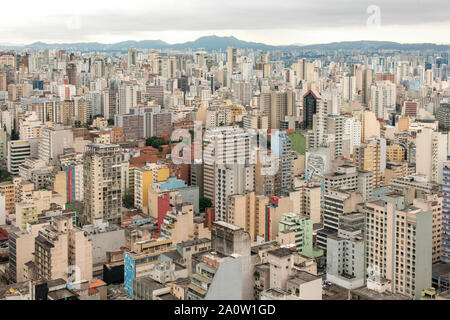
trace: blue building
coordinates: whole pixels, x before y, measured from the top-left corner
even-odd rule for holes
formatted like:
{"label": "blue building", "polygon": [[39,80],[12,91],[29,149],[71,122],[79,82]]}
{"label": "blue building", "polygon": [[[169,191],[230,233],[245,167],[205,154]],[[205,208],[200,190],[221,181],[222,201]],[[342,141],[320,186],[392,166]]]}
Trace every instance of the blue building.
{"label": "blue building", "polygon": [[443,175],[443,183],[442,187],[443,195],[442,221],[442,240],[441,249],[441,261],[445,263],[450,264],[450,161],[446,161],[448,162],[444,162]]}
{"label": "blue building", "polygon": [[135,243],[132,251],[124,253],[124,290],[128,295],[133,296],[133,281],[134,279],[148,274],[157,262],[161,254],[170,251],[176,251],[176,246],[173,246],[171,240],[163,238],[159,238]]}

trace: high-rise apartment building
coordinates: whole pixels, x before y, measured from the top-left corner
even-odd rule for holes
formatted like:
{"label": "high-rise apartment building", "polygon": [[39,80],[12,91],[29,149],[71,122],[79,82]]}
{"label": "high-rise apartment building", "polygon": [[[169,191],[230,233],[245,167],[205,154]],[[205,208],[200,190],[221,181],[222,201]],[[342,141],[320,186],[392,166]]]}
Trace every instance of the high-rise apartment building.
{"label": "high-rise apartment building", "polygon": [[130,113],[126,114],[115,114],[115,126],[119,128],[123,128],[123,133],[125,141],[131,141],[145,138],[153,136],[157,136],[159,137],[165,134],[171,134],[172,130],[172,113],[170,112],[161,111],[160,106],[153,106],[149,107],[138,107],[130,108]]}
{"label": "high-rise apartment building", "polygon": [[264,239],[265,225],[265,207],[268,203],[269,199],[262,195],[256,195],[255,192],[246,192],[248,193],[232,195],[228,197],[227,214],[227,223],[233,224],[242,228],[249,233],[252,242],[256,242],[259,237]]}
{"label": "high-rise apartment building", "polygon": [[92,223],[97,219],[102,219],[109,222],[119,223],[121,218],[122,195],[121,184],[121,148],[117,145],[91,144],[86,147],[86,153],[84,161],[84,179],[85,183],[84,208],[84,212],[87,222]]}
{"label": "high-rise apartment building", "polygon": [[26,140],[16,140],[14,141],[9,141],[8,150],[8,160],[7,158],[8,171],[14,175],[18,175],[19,171],[19,166],[24,162],[26,158],[30,157],[31,153],[31,146],[30,141]]}
{"label": "high-rise apartment building", "polygon": [[323,224],[324,228],[319,231],[317,235],[317,243],[319,248],[326,250],[327,248],[327,239],[330,235],[338,232],[339,226],[339,218],[344,215],[356,211],[358,204],[362,203],[362,196],[356,189],[344,191],[342,190],[331,190],[323,196]]}
{"label": "high-rise apartment building", "polygon": [[293,231],[295,235],[295,250],[303,255],[311,258],[315,258],[323,255],[323,251],[314,247],[313,242],[313,222],[308,216],[300,215],[291,212],[287,212],[282,215],[279,224],[279,233]]}
{"label": "high-rise apartment building", "polygon": [[295,94],[292,90],[280,91],[271,90],[270,92],[266,93],[261,93],[260,98],[260,108],[264,115],[268,117],[269,128],[274,129],[280,129],[280,121],[284,121],[286,116],[296,116],[296,109]]}
{"label": "high-rise apartment building", "polygon": [[130,47],[130,49],[128,51],[128,58],[127,62],[128,67],[135,66],[137,65],[137,52],[136,48],[132,47]]}
{"label": "high-rise apartment building", "polygon": [[290,137],[289,139],[285,131],[279,131],[277,132],[272,132],[271,137],[271,149],[274,156],[278,158],[279,168],[276,174],[275,189],[282,191],[282,190],[287,191],[291,189],[291,179],[292,175],[291,170],[291,152],[292,150]]}
{"label": "high-rise apartment building", "polygon": [[382,199],[366,202],[364,210],[366,217],[365,233],[366,247],[366,254],[365,259],[366,269],[371,270],[372,276],[369,271],[366,276],[388,279],[391,283],[390,291],[419,299],[423,290],[431,287],[432,242],[432,212],[423,210],[414,206],[408,206],[405,202],[405,198],[399,194],[391,193],[386,195]]}
{"label": "high-rise apartment building", "polygon": [[443,133],[434,131],[432,128],[424,128],[417,134],[416,143],[416,173],[428,176],[432,182],[442,183],[443,179],[443,171],[444,163],[447,159],[448,139],[448,135]]}
{"label": "high-rise apartment building", "polygon": [[72,217],[53,217],[51,224],[40,229],[36,238],[35,237],[34,260],[36,279],[42,279],[53,280],[61,278],[66,280],[71,279],[73,288],[84,280],[91,281],[93,277],[92,245],[82,229],[73,226]]}
{"label": "high-rise apartment building", "polygon": [[64,149],[73,146],[73,130],[69,127],[65,127],[61,125],[53,125],[55,126],[47,127],[42,129],[42,137],[40,141],[39,148],[39,158],[44,161],[49,162],[56,164],[59,155],[63,153]]}
{"label": "high-rise apartment building", "polygon": [[330,235],[327,240],[327,251],[326,249],[327,265],[326,276],[327,280],[331,282],[347,289],[351,289],[358,288],[364,285],[365,281],[365,261],[364,257],[365,247],[364,238],[361,230],[343,227],[340,227],[336,235]]}
{"label": "high-rise apartment building", "polygon": [[77,86],[77,67],[75,63],[69,63],[67,66],[66,70],[68,81],[69,84],[72,85]]}
{"label": "high-rise apartment building", "polygon": [[236,127],[219,127],[208,130],[206,133],[203,140],[204,147],[203,152],[203,160],[204,198],[210,199],[215,206],[216,184],[216,166],[219,164],[230,164],[230,165],[251,163],[249,146],[250,142],[250,137],[249,133]]}
{"label": "high-rise apartment building", "polygon": [[247,192],[252,192],[254,189],[254,169],[253,165],[237,164],[226,165],[222,164],[215,165],[216,170],[215,175],[215,221],[227,221],[228,205],[229,197],[238,194],[244,194]]}
{"label": "high-rise apartment building", "polygon": [[396,95],[396,88],[395,84],[389,81],[374,82],[376,83],[371,87],[371,109],[375,114],[378,119],[387,119],[387,114],[395,111]]}
{"label": "high-rise apartment building", "polygon": [[354,163],[356,167],[360,170],[370,171],[373,172],[373,178],[374,188],[378,188],[383,185],[384,177],[384,173],[386,166],[386,140],[382,138],[370,138],[367,142],[362,144],[354,149]]}

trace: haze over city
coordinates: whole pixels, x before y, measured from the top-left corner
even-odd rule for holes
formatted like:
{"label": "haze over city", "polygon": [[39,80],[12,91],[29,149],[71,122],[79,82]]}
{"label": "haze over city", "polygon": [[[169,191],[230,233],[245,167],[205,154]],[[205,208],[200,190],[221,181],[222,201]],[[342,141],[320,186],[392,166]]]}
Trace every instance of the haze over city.
{"label": "haze over city", "polygon": [[[450,2],[437,0],[390,1],[386,0],[339,1],[321,0],[317,1],[297,0],[284,0],[275,4],[273,1],[245,1],[233,0],[227,1],[137,0],[126,1],[118,0],[102,0],[98,1],[80,0],[66,6],[55,0],[42,0],[28,3],[9,1],[4,3],[2,9],[4,13],[0,22],[0,43],[27,44],[38,41],[53,43],[58,42],[92,42],[111,43],[128,40],[161,40],[171,43],[190,41],[205,35],[234,36],[243,40],[278,45],[325,43],[329,42],[365,40],[392,41],[403,43],[448,43],[448,35],[450,31]],[[379,25],[367,25],[369,17],[379,13]]]}

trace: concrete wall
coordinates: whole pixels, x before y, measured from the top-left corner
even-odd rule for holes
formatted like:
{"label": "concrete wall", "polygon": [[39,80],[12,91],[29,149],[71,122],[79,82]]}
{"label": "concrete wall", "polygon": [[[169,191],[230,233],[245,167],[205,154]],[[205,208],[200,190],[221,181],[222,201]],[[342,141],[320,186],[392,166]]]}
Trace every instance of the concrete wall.
{"label": "concrete wall", "polygon": [[244,299],[243,294],[242,264],[241,257],[236,257],[238,258],[228,261],[222,262],[219,266],[211,284],[205,297],[205,300],[240,300]]}
{"label": "concrete wall", "polygon": [[88,238],[92,240],[93,260],[94,265],[106,262],[106,251],[117,251],[121,247],[125,245],[125,229],[120,229],[118,230],[112,231],[93,234],[88,235]]}

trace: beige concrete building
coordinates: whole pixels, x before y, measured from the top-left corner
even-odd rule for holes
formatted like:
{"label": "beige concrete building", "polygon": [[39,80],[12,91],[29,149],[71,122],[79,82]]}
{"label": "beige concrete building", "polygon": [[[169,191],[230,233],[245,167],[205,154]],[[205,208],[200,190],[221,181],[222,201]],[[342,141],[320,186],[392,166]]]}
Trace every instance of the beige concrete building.
{"label": "beige concrete building", "polygon": [[409,125],[410,121],[409,117],[399,117],[397,124],[396,124],[398,132],[399,131],[408,131],[409,129]]}
{"label": "beige concrete building", "polygon": [[295,176],[299,176],[305,173],[305,156],[295,151],[291,151],[291,183],[293,183],[294,179]]}
{"label": "beige concrete building", "polygon": [[34,239],[38,236],[39,230],[48,225],[50,223],[46,222],[45,223],[33,224],[28,226],[27,230],[17,230],[9,234],[9,263],[8,267],[9,273],[9,277],[12,282],[18,283],[24,281],[24,268],[26,263],[33,260],[33,255],[35,250],[35,246]]}
{"label": "beige concrete building", "polygon": [[320,205],[321,197],[321,189],[320,185],[309,183],[305,180],[300,180],[296,179],[294,183],[294,191],[289,192],[289,196],[292,201],[292,212],[302,215],[306,215],[315,223],[320,223],[321,219],[321,209]]}
{"label": "beige concrete building", "polygon": [[177,244],[186,241],[195,239],[194,230],[194,211],[192,203],[183,203],[174,207],[172,211],[168,211],[161,226],[161,235],[166,238],[171,240],[173,244]]}
{"label": "beige concrete building", "polygon": [[415,198],[413,201],[413,205],[418,208],[422,209],[424,211],[431,211],[433,216],[432,227],[432,262],[434,263],[440,261],[441,250],[442,232],[442,212],[443,200],[442,196],[435,194],[427,195],[423,198]]}
{"label": "beige concrete building", "polygon": [[282,197],[272,197],[269,204],[266,208],[266,217],[265,221],[266,225],[266,241],[273,240],[277,238],[279,230],[279,222],[281,221],[281,217],[284,213],[288,212],[292,212],[292,208],[293,206],[291,198],[288,196],[284,196]]}
{"label": "beige concrete building", "polygon": [[423,210],[415,206],[407,206],[404,196],[394,193],[386,194],[382,199],[367,202],[364,210],[366,217],[365,235],[366,239],[366,268],[369,279],[385,278],[391,282],[390,292],[399,293],[416,299],[420,298],[422,290],[431,287],[432,243],[432,212]]}
{"label": "beige concrete building", "polygon": [[92,270],[92,245],[82,230],[73,226],[72,217],[53,217],[51,224],[39,230],[38,235],[35,240],[35,247],[34,260],[36,277],[49,280],[61,278],[77,283],[83,280],[91,281],[93,277]]}
{"label": "beige concrete building", "polygon": [[295,116],[296,114],[295,105],[296,107],[295,98],[295,93],[291,90],[287,90],[283,92],[279,91],[272,90],[267,93],[261,93],[260,98],[260,107],[263,114],[267,116],[269,120],[269,128],[274,129],[280,129],[280,120],[284,120],[286,116]]}
{"label": "beige concrete building", "polygon": [[265,205],[269,204],[269,199],[267,197],[260,195],[256,195],[255,192],[250,192],[242,195],[233,195],[228,198],[228,205],[227,222],[239,226],[249,233],[252,242],[256,241],[259,236],[264,238],[265,230]]}
{"label": "beige concrete building", "polygon": [[409,175],[410,171],[409,163],[406,161],[400,161],[398,162],[389,162],[386,164],[385,175],[385,182],[384,180],[385,185],[389,185],[392,179],[398,178],[405,177]]}
{"label": "beige concrete building", "polygon": [[416,173],[428,176],[432,182],[441,183],[443,182],[443,171],[444,163],[447,159],[448,147],[448,135],[440,132],[436,132],[430,128],[424,128],[417,134],[416,143]]}
{"label": "beige concrete building", "polygon": [[362,141],[360,142],[363,142],[372,137],[380,137],[380,125],[376,117],[374,112],[370,111],[364,111],[362,114],[362,133],[361,137]]}

